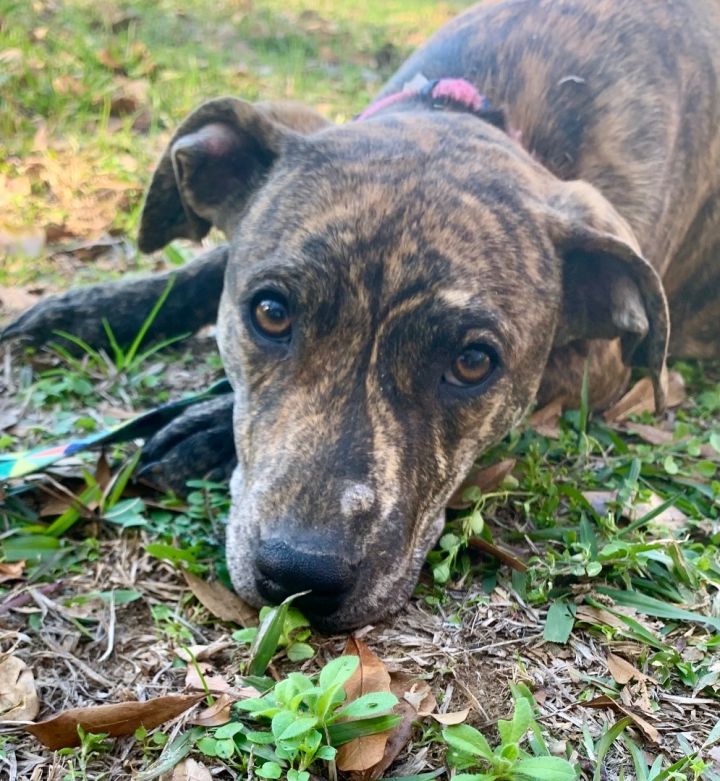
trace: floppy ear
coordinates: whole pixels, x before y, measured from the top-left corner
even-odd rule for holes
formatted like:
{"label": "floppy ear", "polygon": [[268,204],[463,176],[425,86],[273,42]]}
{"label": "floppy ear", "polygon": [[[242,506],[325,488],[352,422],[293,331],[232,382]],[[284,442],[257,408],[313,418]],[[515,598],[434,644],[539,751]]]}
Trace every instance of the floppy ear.
{"label": "floppy ear", "polygon": [[199,242],[214,224],[224,231],[238,215],[258,188],[281,152],[285,142],[289,137],[318,130],[329,123],[314,111],[294,103],[266,103],[254,105],[235,98],[221,98],[203,104],[184,120],[161,159],[154,173],[146,198],[141,217],[138,244],[142,252],[151,252],[162,247],[175,238],[188,238]]}
{"label": "floppy ear", "polygon": [[648,368],[652,376],[657,410],[663,410],[665,402],[665,363],[669,333],[668,305],[660,277],[648,261],[643,258],[631,228],[604,197],[592,186],[583,181],[561,183],[561,187],[551,201],[551,235],[563,263],[563,301],[554,347],[559,347],[580,339],[621,339],[623,361],[626,365]]}

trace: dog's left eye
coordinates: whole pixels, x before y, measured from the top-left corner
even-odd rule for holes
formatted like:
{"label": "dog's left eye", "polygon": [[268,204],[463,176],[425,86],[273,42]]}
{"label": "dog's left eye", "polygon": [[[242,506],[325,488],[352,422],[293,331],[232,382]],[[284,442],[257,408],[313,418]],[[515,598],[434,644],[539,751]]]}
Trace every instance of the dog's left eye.
{"label": "dog's left eye", "polygon": [[276,341],[287,341],[290,337],[292,322],[288,304],[284,297],[274,292],[262,292],[254,297],[251,303],[250,313],[253,326],[259,334],[268,339]]}
{"label": "dog's left eye", "polygon": [[466,347],[452,362],[450,367],[442,377],[445,382],[458,387],[470,387],[479,385],[490,376],[497,364],[497,358],[495,352],[484,345],[477,344]]}

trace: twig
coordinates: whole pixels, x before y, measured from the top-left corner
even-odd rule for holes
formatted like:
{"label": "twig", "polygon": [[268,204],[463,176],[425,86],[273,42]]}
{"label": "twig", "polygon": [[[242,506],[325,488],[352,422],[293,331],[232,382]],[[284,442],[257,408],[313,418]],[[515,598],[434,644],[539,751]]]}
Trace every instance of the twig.
{"label": "twig", "polygon": [[[16,596],[7,599],[0,604],[0,615],[4,614],[19,607],[23,607],[34,600],[29,586],[26,591]],[[52,583],[43,585],[36,588],[34,592],[47,596],[60,588],[63,584],[63,580],[59,580]]]}

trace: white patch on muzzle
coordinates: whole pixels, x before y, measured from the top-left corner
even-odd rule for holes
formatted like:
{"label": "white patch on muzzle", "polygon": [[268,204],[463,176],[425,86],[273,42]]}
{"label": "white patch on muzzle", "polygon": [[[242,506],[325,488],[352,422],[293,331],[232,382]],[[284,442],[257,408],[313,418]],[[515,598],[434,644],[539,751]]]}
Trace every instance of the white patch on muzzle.
{"label": "white patch on muzzle", "polygon": [[349,519],[358,514],[369,512],[375,500],[375,494],[373,490],[369,485],[362,483],[349,483],[343,492],[340,502],[341,513],[345,518]]}

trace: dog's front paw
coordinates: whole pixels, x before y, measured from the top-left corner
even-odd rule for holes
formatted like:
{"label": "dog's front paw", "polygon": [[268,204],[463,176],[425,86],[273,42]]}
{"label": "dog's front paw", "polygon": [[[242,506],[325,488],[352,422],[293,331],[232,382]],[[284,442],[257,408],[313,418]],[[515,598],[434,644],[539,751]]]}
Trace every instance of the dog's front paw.
{"label": "dog's front paw", "polygon": [[0,331],[0,341],[15,339],[34,345],[46,344],[56,338],[59,331],[70,333],[92,344],[98,341],[98,335],[105,339],[102,324],[102,311],[97,307],[98,297],[94,294],[98,287],[73,290],[63,295],[49,297],[40,301],[22,313]]}
{"label": "dog's front paw", "polygon": [[221,482],[229,479],[237,462],[232,433],[232,395],[228,394],[193,406],[154,435],[144,446],[141,456],[139,478],[164,490],[171,490],[178,494],[187,494],[187,481],[193,479],[204,479]]}

